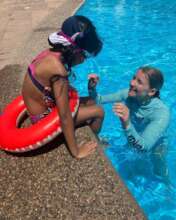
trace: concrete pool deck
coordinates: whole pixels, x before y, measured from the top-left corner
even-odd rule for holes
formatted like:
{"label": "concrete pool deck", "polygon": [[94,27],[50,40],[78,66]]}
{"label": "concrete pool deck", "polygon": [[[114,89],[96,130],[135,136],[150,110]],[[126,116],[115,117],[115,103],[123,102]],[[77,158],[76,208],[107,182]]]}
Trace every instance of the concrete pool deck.
{"label": "concrete pool deck", "polygon": [[[139,220],[146,219],[143,213],[125,186],[120,178],[114,171],[109,162],[103,154],[102,146],[99,146],[95,153],[84,159],[78,160],[72,158],[64,144],[62,135],[49,144],[38,150],[26,154],[18,155],[13,155],[0,151],[0,220],[33,220],[44,219],[48,220],[52,219],[85,220],[122,220],[120,219]],[[1,48],[0,57],[0,112],[8,102],[19,94],[25,70],[32,57],[43,49],[47,47],[47,38],[49,33],[56,30],[65,18],[72,14],[83,1],[80,0],[1,0],[0,5],[0,18],[1,22],[0,31]],[[94,139],[96,139],[88,127],[84,127],[77,130],[76,134],[79,142]]]}

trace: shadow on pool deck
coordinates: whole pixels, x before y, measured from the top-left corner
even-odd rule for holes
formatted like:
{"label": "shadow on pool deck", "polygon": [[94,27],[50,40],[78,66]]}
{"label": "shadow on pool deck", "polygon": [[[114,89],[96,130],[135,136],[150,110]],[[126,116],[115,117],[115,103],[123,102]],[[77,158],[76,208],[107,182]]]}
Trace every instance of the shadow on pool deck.
{"label": "shadow on pool deck", "polygon": [[[101,146],[98,147],[95,153],[84,159],[78,160],[74,159],[69,153],[65,145],[63,135],[62,138],[57,138],[53,141],[40,149],[36,151],[20,155],[9,154],[0,150],[0,220],[10,219],[11,220],[28,219],[32,220],[37,219],[82,220],[102,220],[106,219],[113,220],[129,219],[130,220],[137,219],[141,220],[145,218],[142,212],[118,176],[114,171],[104,155]],[[0,92],[1,96],[0,101],[0,113],[8,102],[18,95],[20,91],[24,68],[19,61],[15,63],[10,63],[0,70]],[[44,32],[52,29],[56,20],[60,18],[60,22],[71,13],[69,8],[63,7],[65,1],[68,5],[69,0],[63,0],[62,7],[56,10],[40,26],[35,28],[36,31],[31,34],[33,37],[29,43],[24,46],[25,50],[19,54],[28,54],[22,62],[26,63],[25,59],[29,59],[36,50],[43,46],[39,43],[45,44],[43,38],[39,36]],[[89,140],[97,140],[88,127],[78,128],[76,134],[78,142]],[[69,1],[72,9],[76,8],[80,0]],[[30,46],[33,44],[32,50],[30,52]],[[62,12],[58,16],[58,11]],[[42,2],[43,0],[37,1]]]}

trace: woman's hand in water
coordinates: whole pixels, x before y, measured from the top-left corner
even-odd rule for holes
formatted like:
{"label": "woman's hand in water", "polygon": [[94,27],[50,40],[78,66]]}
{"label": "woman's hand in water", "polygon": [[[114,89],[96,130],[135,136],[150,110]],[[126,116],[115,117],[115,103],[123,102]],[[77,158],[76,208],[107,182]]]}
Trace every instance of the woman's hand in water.
{"label": "woman's hand in water", "polygon": [[128,127],[129,123],[129,116],[130,116],[128,107],[122,103],[115,103],[113,107],[113,110],[114,112],[120,119],[124,128],[126,129]]}
{"label": "woman's hand in water", "polygon": [[99,81],[99,76],[97,74],[91,73],[93,74],[89,74],[88,77],[88,88],[89,90],[94,89],[95,89],[97,84]]}
{"label": "woman's hand in water", "polygon": [[94,152],[97,146],[97,142],[95,141],[90,141],[88,142],[83,144],[82,142],[82,144],[80,143],[78,147],[79,148],[78,152],[79,151],[78,155],[76,156],[78,159],[83,158]]}

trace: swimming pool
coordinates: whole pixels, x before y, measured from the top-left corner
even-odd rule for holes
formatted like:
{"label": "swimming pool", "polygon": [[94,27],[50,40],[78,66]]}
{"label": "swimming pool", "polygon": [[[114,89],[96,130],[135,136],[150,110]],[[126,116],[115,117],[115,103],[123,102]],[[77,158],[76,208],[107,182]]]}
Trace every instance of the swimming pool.
{"label": "swimming pool", "polygon": [[145,65],[151,65],[160,69],[164,72],[165,82],[161,97],[172,110],[171,121],[168,131],[168,138],[169,142],[167,152],[162,160],[157,161],[151,154],[137,152],[136,150],[126,146],[126,140],[117,117],[112,112],[112,104],[104,105],[106,115],[103,127],[100,136],[108,140],[109,146],[105,149],[105,153],[126,184],[149,219],[166,220],[176,219],[176,203],[175,199],[176,193],[176,140],[175,136],[176,132],[176,128],[174,120],[176,120],[176,110],[172,108],[176,105],[176,95],[175,91],[176,75],[176,69],[175,65],[176,61],[176,2],[171,0],[153,0],[149,1],[145,0],[87,0],[77,13],[87,16],[94,22],[104,43],[104,48],[100,55],[93,60],[91,59],[84,64],[76,68],[77,76],[78,80],[74,83],[81,95],[87,95],[87,73],[92,72],[98,73],[101,79],[97,89],[100,94],[104,94],[114,92],[122,88],[128,87],[129,81],[138,67]]}

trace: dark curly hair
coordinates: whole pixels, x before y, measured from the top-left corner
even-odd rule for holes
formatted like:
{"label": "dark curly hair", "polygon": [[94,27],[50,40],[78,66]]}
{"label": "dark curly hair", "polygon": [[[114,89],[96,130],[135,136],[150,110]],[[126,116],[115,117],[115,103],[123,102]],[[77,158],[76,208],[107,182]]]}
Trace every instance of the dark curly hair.
{"label": "dark curly hair", "polygon": [[78,53],[78,49],[81,49],[86,51],[92,55],[93,56],[95,56],[101,51],[103,44],[98,35],[95,27],[92,23],[87,17],[79,15],[75,15],[68,18],[64,21],[61,27],[61,32],[67,36],[72,37],[75,33],[79,33],[76,37],[74,41],[74,45],[70,44],[72,45],[65,46],[60,43],[55,43],[51,42],[49,38],[48,39],[49,44],[52,48],[53,51],[58,51],[62,53],[62,58],[64,63],[68,65],[69,68],[71,68],[73,62],[74,62],[76,54]]}

